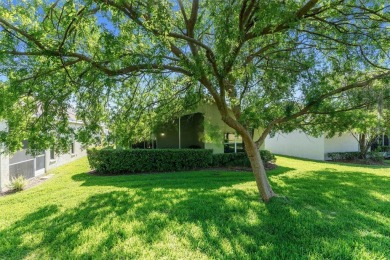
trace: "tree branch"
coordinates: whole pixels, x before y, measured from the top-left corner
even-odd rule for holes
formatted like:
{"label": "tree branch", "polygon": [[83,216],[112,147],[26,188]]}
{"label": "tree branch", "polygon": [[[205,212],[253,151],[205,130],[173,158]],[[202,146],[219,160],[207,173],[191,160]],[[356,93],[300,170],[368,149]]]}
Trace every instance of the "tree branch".
{"label": "tree branch", "polygon": [[366,86],[377,80],[390,77],[390,72],[385,72],[387,73],[382,73],[371,77],[371,78],[342,87],[321,95],[317,98],[309,103],[299,111],[289,116],[284,117],[276,119],[269,124],[260,137],[255,143],[262,143],[271,130],[275,125],[280,124],[299,117],[308,113],[310,109],[320,102],[326,99],[335,95],[352,89],[361,88]]}
{"label": "tree branch", "polygon": [[[290,25],[287,21],[285,22],[275,26],[270,25],[266,27],[259,33],[250,33],[250,32],[246,34],[245,39],[246,41],[257,37],[276,33],[286,29],[290,29]],[[300,20],[317,4],[319,0],[310,0],[296,12],[295,17],[298,20]]]}

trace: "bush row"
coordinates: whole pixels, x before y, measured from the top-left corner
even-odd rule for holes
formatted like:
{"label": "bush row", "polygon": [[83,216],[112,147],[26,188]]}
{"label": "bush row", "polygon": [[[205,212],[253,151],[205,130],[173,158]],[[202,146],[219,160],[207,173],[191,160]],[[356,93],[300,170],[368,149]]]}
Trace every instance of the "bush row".
{"label": "bush row", "polygon": [[[87,150],[89,165],[98,172],[104,174],[138,173],[147,172],[163,172],[188,170],[211,167],[209,166],[220,167],[233,166],[246,167],[250,166],[249,160],[245,153],[217,154],[213,154],[212,150],[200,149],[123,149],[94,149]],[[275,161],[275,156],[268,151],[262,149],[261,156],[265,163]]]}
{"label": "bush row", "polygon": [[100,173],[118,174],[123,173],[156,172],[175,171],[188,170],[207,167],[211,164],[212,156],[212,150],[198,149],[115,149],[89,149],[87,152],[90,166],[95,169]]}
{"label": "bush row", "polygon": [[[218,167],[224,167],[228,166],[235,167],[250,167],[250,163],[246,153],[226,153],[222,154],[213,154],[212,157],[212,162],[211,166]],[[275,156],[269,151],[267,150],[260,150],[260,154],[261,158],[265,164],[268,163],[275,162],[276,160]]]}
{"label": "bush row", "polygon": [[[350,161],[362,159],[365,159],[363,155],[359,152],[337,152],[333,153],[328,153],[328,157],[333,161],[342,160]],[[384,158],[383,153],[377,152],[368,152],[366,156],[366,158],[371,160],[374,161],[379,162],[383,161]]]}
{"label": "bush row", "polygon": [[353,160],[362,159],[362,156],[360,152],[335,152],[333,153],[328,153],[328,157],[333,161],[340,160]]}
{"label": "bush row", "polygon": [[376,149],[380,152],[390,152],[390,146],[380,146]]}
{"label": "bush row", "polygon": [[373,161],[378,162],[383,162],[384,160],[384,153],[382,152],[368,152],[367,154],[367,158],[368,158]]}

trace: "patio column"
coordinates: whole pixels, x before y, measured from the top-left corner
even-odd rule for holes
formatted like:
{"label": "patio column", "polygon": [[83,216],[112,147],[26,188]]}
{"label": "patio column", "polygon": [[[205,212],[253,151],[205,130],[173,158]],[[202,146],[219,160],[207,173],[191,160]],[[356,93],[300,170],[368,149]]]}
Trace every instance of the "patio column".
{"label": "patio column", "polygon": [[[5,152],[4,154],[5,148],[4,144],[0,143],[0,191],[1,191],[5,190],[10,182],[9,177],[10,179],[9,170],[9,154],[8,156]],[[8,131],[8,126],[6,122],[2,121],[0,121],[0,130],[3,131]]]}
{"label": "patio column", "polygon": [[[10,183],[9,178],[9,156],[5,154],[0,153],[0,191],[2,191],[6,189],[8,184]],[[1,150],[1,146],[0,148]]]}

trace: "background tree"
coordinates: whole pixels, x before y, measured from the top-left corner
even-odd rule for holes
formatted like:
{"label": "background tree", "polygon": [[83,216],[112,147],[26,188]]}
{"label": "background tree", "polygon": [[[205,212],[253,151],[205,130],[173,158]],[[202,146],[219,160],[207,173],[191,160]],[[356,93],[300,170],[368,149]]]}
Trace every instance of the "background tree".
{"label": "background tree", "polygon": [[[357,112],[358,115],[353,116],[360,116],[361,120],[356,121],[355,128],[351,129],[350,131],[355,138],[359,145],[359,150],[363,159],[367,159],[367,155],[370,149],[375,149],[371,151],[377,151],[378,146],[382,146],[382,139],[384,135],[388,135],[390,132],[390,115],[388,110],[386,110],[382,117],[377,114],[379,113],[365,111],[361,111]],[[377,147],[373,148],[375,144]]]}
{"label": "background tree", "polygon": [[[335,98],[342,101],[342,94],[355,89],[365,88],[377,81],[389,81],[389,7],[386,1],[330,1],[308,0],[293,1],[243,0],[192,1],[182,0],[172,1],[102,0],[8,1],[0,4],[0,71],[9,78],[9,85],[3,92],[2,97],[8,105],[1,109],[0,115],[13,124],[8,135],[1,135],[8,145],[22,136],[30,140],[34,147],[47,146],[54,136],[65,140],[70,131],[66,121],[66,110],[73,105],[85,126],[77,136],[85,141],[98,129],[101,122],[110,120],[116,114],[132,112],[115,106],[129,105],[115,100],[122,95],[135,95],[144,89],[149,96],[158,96],[160,86],[169,86],[167,94],[181,97],[180,93],[191,91],[200,86],[200,92],[216,105],[224,122],[242,136],[262,200],[267,201],[274,196],[259,155],[258,148],[272,130],[298,127],[298,123],[316,116],[316,111],[324,111],[327,104],[338,104],[337,112],[360,106],[344,102],[330,102]],[[260,127],[264,130],[258,140],[253,140],[250,130]],[[20,119],[17,115],[23,111],[40,116]],[[177,86],[176,81],[186,81],[185,85]],[[20,105],[22,98],[29,101]]]}
{"label": "background tree", "polygon": [[[318,136],[324,134],[329,138],[343,133],[350,132],[356,140],[358,144],[362,159],[366,159],[369,151],[373,145],[378,143],[378,139],[382,139],[383,135],[388,135],[390,132],[390,91],[385,87],[377,84],[363,90],[354,91],[345,94],[343,100],[353,104],[360,104],[356,107],[342,111],[333,111],[340,105],[333,105],[328,103],[325,107],[327,112],[316,111],[316,117],[312,117],[310,121],[307,120],[300,128],[313,135]],[[344,102],[340,100],[336,100],[335,103]]]}

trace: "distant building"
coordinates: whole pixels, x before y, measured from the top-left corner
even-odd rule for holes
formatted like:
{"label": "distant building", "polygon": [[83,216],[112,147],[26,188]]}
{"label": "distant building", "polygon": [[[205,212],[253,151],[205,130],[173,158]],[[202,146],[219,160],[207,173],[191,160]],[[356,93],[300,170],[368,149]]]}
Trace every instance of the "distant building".
{"label": "distant building", "polygon": [[[49,149],[36,156],[25,153],[28,145],[27,141],[23,143],[23,148],[10,156],[0,152],[0,191],[6,190],[12,179],[19,176],[23,176],[27,179],[42,175],[47,171],[54,168],[82,157],[86,155],[86,151],[79,142],[74,141],[69,149],[69,152],[64,154],[55,154],[53,150]],[[77,128],[81,126],[81,122],[77,121],[73,114],[69,113],[69,123],[72,127]],[[0,131],[6,130],[7,126],[6,122],[0,122]]]}

